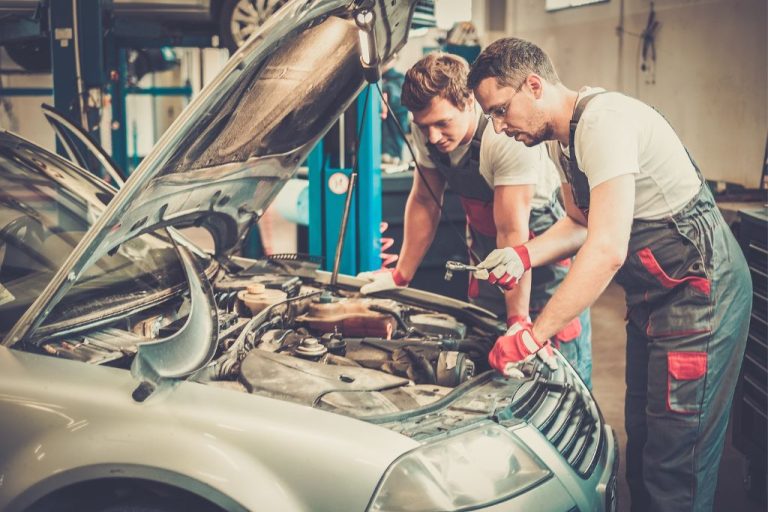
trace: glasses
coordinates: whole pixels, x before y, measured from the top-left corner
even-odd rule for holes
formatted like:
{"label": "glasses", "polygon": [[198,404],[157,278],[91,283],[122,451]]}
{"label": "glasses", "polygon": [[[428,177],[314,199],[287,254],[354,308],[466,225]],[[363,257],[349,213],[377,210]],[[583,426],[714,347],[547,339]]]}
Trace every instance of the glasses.
{"label": "glasses", "polygon": [[483,115],[488,121],[492,123],[495,121],[503,121],[506,117],[512,100],[516,94],[520,92],[522,88],[525,84],[525,80],[519,87],[517,87],[504,105],[496,107],[490,110],[489,113],[483,113]]}

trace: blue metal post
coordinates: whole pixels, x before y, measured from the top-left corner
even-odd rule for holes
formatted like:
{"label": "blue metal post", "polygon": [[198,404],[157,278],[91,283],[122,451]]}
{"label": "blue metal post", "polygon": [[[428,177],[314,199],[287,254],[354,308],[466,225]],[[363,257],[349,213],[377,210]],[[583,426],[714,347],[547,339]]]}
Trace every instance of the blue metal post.
{"label": "blue metal post", "polygon": [[[359,153],[359,172],[357,188],[358,220],[358,234],[357,247],[359,254],[358,265],[356,271],[364,271],[373,270],[381,267],[381,241],[380,226],[382,215],[381,173],[381,132],[380,99],[374,86],[370,84],[368,94],[362,93],[357,99],[358,125],[358,131],[363,122]],[[365,119],[361,118],[365,111]]]}
{"label": "blue metal post", "polygon": [[[309,251],[312,256],[325,258],[324,243],[325,245],[324,228],[323,199],[325,182],[323,173],[324,169],[324,148],[322,140],[313,148],[307,159],[309,186],[309,227],[308,231],[309,243]],[[327,268],[324,264],[323,268]]]}
{"label": "blue metal post", "polygon": [[[358,148],[358,179],[351,206],[340,266],[340,272],[353,275],[361,271],[375,269],[381,267],[379,226],[381,221],[381,139],[380,100],[372,89],[367,95],[365,91],[358,97],[356,105],[357,115],[356,124],[359,132],[362,123],[361,140],[356,142]],[[321,143],[313,149],[307,161],[309,168],[309,201],[310,205],[309,236],[310,254],[323,257],[323,269],[332,270],[338,236],[344,209],[347,186],[353,169],[330,168]]]}
{"label": "blue metal post", "polygon": [[127,50],[113,46],[112,53],[115,57],[114,68],[110,74],[111,83],[112,129],[111,137],[112,147],[112,158],[126,173],[130,173],[133,169],[129,164],[127,139],[128,133],[126,109],[127,65]]}

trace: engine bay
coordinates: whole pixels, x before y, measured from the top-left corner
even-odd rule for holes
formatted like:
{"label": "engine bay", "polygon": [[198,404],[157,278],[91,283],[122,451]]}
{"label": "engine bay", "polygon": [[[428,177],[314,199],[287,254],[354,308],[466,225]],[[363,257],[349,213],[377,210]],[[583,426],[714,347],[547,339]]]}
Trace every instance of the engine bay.
{"label": "engine bay", "polygon": [[[408,410],[435,402],[488,368],[487,353],[499,332],[484,326],[477,327],[431,305],[408,303],[394,299],[361,296],[355,288],[340,286],[332,287],[305,276],[276,273],[231,274],[222,270],[212,283],[218,318],[218,347],[213,361],[191,376],[190,380],[288,400],[315,407],[360,415],[386,414]],[[164,304],[101,327],[45,342],[40,346],[47,354],[94,364],[128,367],[141,344],[167,338],[183,325],[189,312],[189,301],[182,296]]]}

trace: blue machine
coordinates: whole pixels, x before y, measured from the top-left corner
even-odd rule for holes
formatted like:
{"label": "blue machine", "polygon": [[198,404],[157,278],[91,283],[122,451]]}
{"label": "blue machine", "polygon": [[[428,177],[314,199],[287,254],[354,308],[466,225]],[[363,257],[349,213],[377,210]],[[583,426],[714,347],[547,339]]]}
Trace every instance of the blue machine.
{"label": "blue machine", "polygon": [[[373,270],[381,267],[381,247],[380,236],[381,210],[381,135],[380,100],[373,85],[369,85],[368,90],[361,93],[356,102],[357,120],[355,133],[361,133],[360,141],[354,141],[358,157],[358,174],[350,211],[339,269],[341,273],[353,275],[362,271]],[[353,172],[353,168],[335,168],[330,165],[331,157],[325,149],[326,145],[322,142],[317,145],[308,158],[309,174],[309,247],[311,255],[322,257],[324,270],[332,270],[345,204],[347,188]]]}

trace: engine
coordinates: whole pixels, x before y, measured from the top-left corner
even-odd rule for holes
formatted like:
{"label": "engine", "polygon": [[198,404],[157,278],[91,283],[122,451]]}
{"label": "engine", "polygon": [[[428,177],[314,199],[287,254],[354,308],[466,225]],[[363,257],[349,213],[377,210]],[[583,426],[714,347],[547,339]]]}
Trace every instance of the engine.
{"label": "engine", "polygon": [[[329,408],[382,413],[398,411],[433,402],[487,368],[486,356],[494,337],[464,324],[451,315],[394,300],[360,296],[356,291],[331,288],[315,284],[306,285],[296,277],[267,274],[243,278],[227,277],[218,281],[214,288],[219,320],[219,345],[215,361],[192,378],[197,381]],[[141,343],[166,337],[180,328],[186,320],[188,306],[182,302],[151,310],[130,320],[123,329],[114,325],[82,335],[49,342],[42,347],[50,354],[97,364],[127,365]]]}

